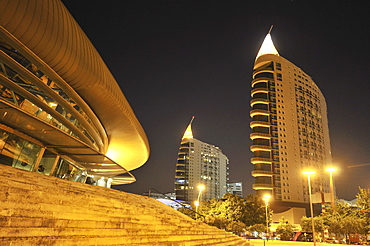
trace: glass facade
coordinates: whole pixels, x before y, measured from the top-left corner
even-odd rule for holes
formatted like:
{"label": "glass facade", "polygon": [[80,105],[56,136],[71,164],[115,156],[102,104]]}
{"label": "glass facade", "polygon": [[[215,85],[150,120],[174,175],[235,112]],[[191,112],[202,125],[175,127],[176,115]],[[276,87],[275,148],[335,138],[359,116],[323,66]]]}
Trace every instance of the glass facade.
{"label": "glass facade", "polygon": [[0,37],[0,68],[0,97],[7,102],[32,115],[43,121],[48,123],[73,136],[88,142],[97,148],[94,136],[99,136],[99,132],[88,116],[80,107],[71,96],[68,95],[55,80],[49,75],[32,62],[19,50],[13,47]]}
{"label": "glass facade", "polygon": [[0,129],[0,163],[4,165],[12,166],[17,168],[26,170],[31,171],[35,164],[35,162],[41,151],[41,147],[34,144],[13,134],[7,132]]}
{"label": "glass facade", "polygon": [[85,182],[86,178],[86,172],[58,155],[49,151],[45,151],[41,146],[14,134],[1,129],[0,130],[0,164],[10,166],[29,171],[33,171],[47,175],[78,182]]}

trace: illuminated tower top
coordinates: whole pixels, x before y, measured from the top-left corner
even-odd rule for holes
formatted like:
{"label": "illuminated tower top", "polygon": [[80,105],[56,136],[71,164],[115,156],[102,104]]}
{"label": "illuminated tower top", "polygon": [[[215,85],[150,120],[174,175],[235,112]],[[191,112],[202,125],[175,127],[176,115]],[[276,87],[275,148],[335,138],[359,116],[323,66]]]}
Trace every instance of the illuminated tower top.
{"label": "illuminated tower top", "polygon": [[193,137],[192,129],[191,126],[194,119],[194,116],[193,116],[187,128],[186,129],[186,130],[182,138],[183,139],[192,139]]}
{"label": "illuminated tower top", "polygon": [[264,55],[269,54],[278,55],[279,57],[279,54],[273,43],[270,33],[273,26],[271,26],[271,27],[263,42],[257,55],[256,59],[261,56]]}

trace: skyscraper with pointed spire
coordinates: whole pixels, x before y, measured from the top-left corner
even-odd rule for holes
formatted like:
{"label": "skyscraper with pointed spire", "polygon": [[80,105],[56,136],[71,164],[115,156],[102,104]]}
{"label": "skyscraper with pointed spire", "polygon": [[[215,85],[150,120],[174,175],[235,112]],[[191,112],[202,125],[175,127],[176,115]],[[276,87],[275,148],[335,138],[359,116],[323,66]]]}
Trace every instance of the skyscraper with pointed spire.
{"label": "skyscraper with pointed spire", "polygon": [[[192,127],[193,117],[182,138],[177,160],[175,180],[175,187],[176,199],[185,201],[192,202],[198,199],[203,200],[209,200],[213,198],[222,198],[227,191],[228,169],[229,160],[226,155],[224,155],[219,147],[201,141],[193,137]],[[205,187],[201,192],[201,198],[200,195],[199,185]]]}
{"label": "skyscraper with pointed spire", "polygon": [[324,96],[311,77],[300,68],[281,56],[273,44],[270,31],[265,38],[254,63],[251,95],[252,99],[250,103],[251,107],[250,115],[252,119],[250,125],[252,132],[250,137],[253,142],[250,148],[253,153],[251,163],[255,166],[252,175],[255,179],[253,187],[258,196],[262,196],[267,193],[272,195],[275,201],[298,203],[308,203],[307,179],[302,175],[302,171],[308,168],[315,169],[317,173],[312,179],[312,186],[313,192],[328,192],[327,178],[324,172],[324,166],[331,164],[331,153],[327,114],[327,108]]}

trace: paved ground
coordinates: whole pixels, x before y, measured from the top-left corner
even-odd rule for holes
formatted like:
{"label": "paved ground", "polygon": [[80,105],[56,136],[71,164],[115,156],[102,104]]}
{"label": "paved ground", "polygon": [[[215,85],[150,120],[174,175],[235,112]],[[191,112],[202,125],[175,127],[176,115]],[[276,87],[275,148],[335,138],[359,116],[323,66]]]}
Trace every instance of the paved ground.
{"label": "paved ground", "polygon": [[[312,246],[315,244],[312,242],[303,242],[287,241],[271,240],[267,241],[260,239],[250,239],[251,245],[256,246],[297,246]],[[317,246],[322,246],[332,245],[334,244],[322,243],[316,243]]]}

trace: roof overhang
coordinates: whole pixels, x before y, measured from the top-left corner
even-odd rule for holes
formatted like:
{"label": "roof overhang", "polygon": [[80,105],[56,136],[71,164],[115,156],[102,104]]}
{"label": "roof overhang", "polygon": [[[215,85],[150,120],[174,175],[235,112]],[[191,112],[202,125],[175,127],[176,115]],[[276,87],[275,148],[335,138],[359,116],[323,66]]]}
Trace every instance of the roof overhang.
{"label": "roof overhang", "polygon": [[5,101],[0,99],[0,117],[1,123],[27,135],[39,141],[38,145],[42,143],[42,147],[53,149],[61,156],[66,156],[76,162],[77,165],[85,170],[88,174],[109,177],[113,177],[119,175],[126,174],[125,183],[131,183],[135,181],[135,177],[123,167],[105,155],[85,143],[63,131],[47,123],[42,121],[30,114]]}

